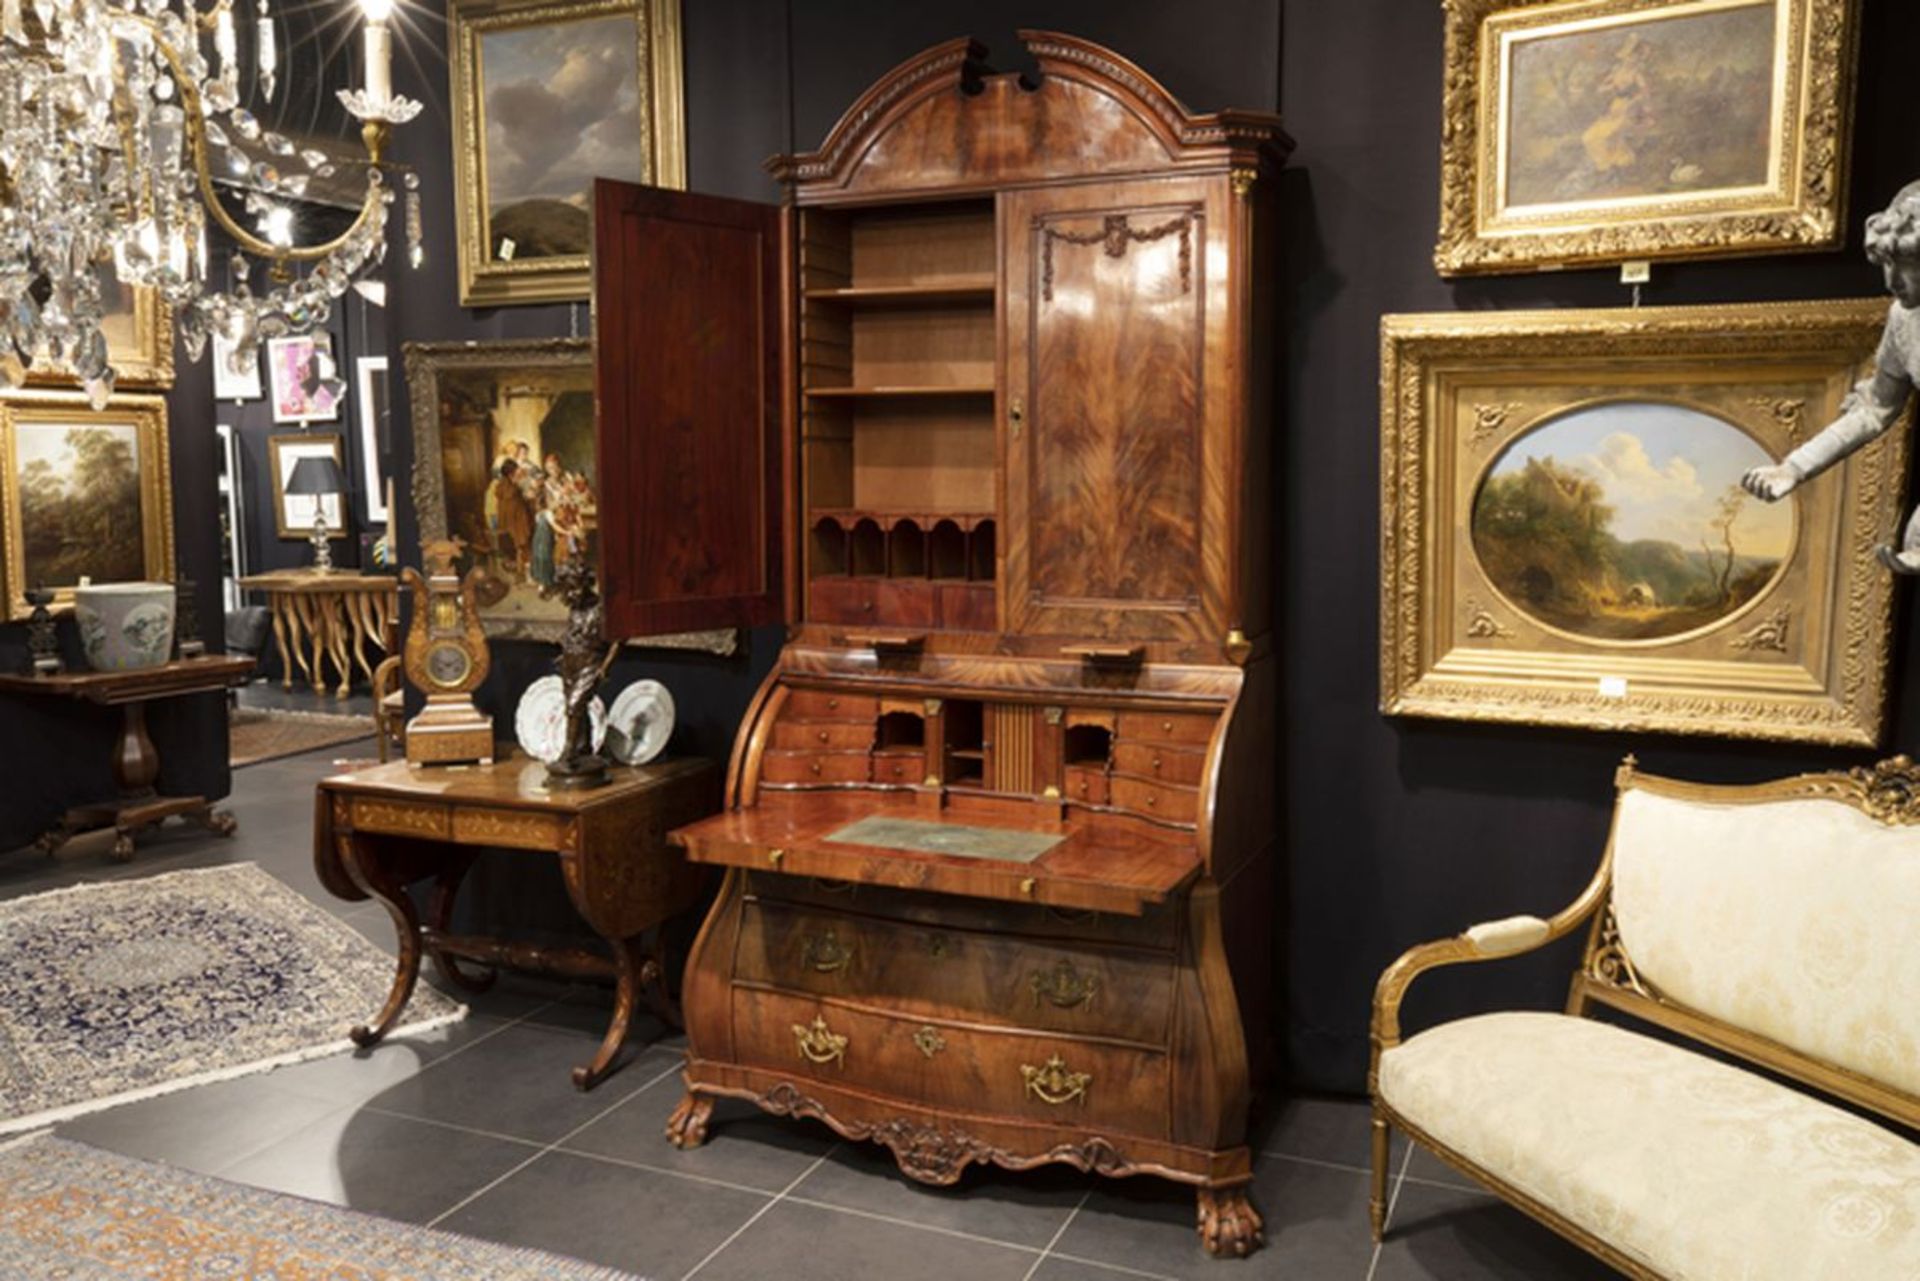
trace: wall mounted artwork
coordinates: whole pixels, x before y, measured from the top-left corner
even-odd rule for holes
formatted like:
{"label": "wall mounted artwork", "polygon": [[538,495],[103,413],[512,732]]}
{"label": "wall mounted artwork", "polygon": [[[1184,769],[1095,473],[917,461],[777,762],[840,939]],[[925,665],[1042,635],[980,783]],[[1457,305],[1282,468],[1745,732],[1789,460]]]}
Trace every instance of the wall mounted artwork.
{"label": "wall mounted artwork", "polygon": [[1871,369],[1886,303],[1863,302],[1387,317],[1383,325],[1381,705],[1390,714],[1872,746],[1882,736],[1892,581],[1873,553],[1898,532],[1908,444],[1903,425],[1776,505],[1753,500],[1738,483],[1747,469],[1776,461],[1835,418],[1854,383]]}
{"label": "wall mounted artwork", "polygon": [[29,588],[53,588],[57,607],[72,604],[73,590],[83,578],[95,583],[172,580],[174,557],[166,405],[159,395],[115,394],[100,411],[92,408],[83,392],[14,392],[0,403],[0,474],[7,618],[20,619],[31,614],[23,593]]}
{"label": "wall mounted artwork", "polygon": [[[413,501],[421,541],[460,538],[465,546],[456,567],[462,575],[477,566],[484,572],[477,594],[480,618],[489,638],[559,642],[565,633],[569,609],[558,591],[557,568],[578,551],[597,567],[601,533],[592,343],[585,338],[405,345],[404,355],[414,442]],[[732,653],[738,641],[731,629],[645,639],[644,644]]]}
{"label": "wall mounted artwork", "polygon": [[[170,311],[162,302],[157,289],[123,284],[110,263],[101,268],[102,333],[107,343],[108,359],[116,374],[116,386],[125,389],[165,389],[174,381],[174,333]],[[33,384],[73,384],[77,381],[68,367],[53,366],[43,372],[37,363],[28,380]]]}
{"label": "wall mounted artwork", "polygon": [[677,188],[686,185],[679,0],[452,0],[450,30],[457,235],[461,302],[469,307],[585,299],[589,294],[590,194],[596,176]]}
{"label": "wall mounted artwork", "polygon": [[338,419],[342,387],[332,353],[331,336],[324,331],[317,330],[310,334],[269,340],[265,345],[276,423],[332,422]]}
{"label": "wall mounted artwork", "polygon": [[308,540],[314,531],[316,504],[324,517],[329,539],[345,539],[348,534],[344,508],[346,494],[313,495],[286,493],[285,489],[298,462],[304,457],[328,457],[344,469],[342,436],[332,432],[302,433],[267,437],[277,537],[286,540]]}
{"label": "wall mounted artwork", "polygon": [[1843,209],[1857,35],[1857,0],[1447,0],[1445,135],[1437,267],[1445,275],[1832,247],[1844,238]]}

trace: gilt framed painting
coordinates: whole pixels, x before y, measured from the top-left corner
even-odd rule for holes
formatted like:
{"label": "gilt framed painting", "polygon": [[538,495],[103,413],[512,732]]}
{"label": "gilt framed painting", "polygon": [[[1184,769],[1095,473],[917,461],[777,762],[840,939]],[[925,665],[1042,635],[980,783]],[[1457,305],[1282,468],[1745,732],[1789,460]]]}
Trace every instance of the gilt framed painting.
{"label": "gilt framed painting", "polygon": [[1671,258],[1728,256],[1832,247],[1844,241],[1844,199],[1856,56],[1858,0],[1447,0],[1445,114],[1440,234],[1434,260],[1443,276]]}
{"label": "gilt framed painting", "polygon": [[473,307],[586,299],[590,290],[590,198],[597,176],[679,189],[686,181],[679,0],[451,0],[450,28],[457,241],[461,303]]}
{"label": "gilt framed painting", "polygon": [[1897,538],[1909,448],[1906,422],[1774,505],[1748,495],[1739,482],[1748,469],[1776,462],[1835,418],[1855,381],[1870,371],[1887,308],[1883,299],[1856,302],[1386,317],[1382,337],[1381,710],[1396,715],[1873,747],[1883,734],[1892,584],[1874,549]]}
{"label": "gilt framed painting", "polygon": [[0,536],[3,540],[7,618],[20,619],[32,613],[23,593],[30,588],[52,588],[56,607],[69,606],[80,582],[172,581],[174,552],[166,401],[159,395],[117,394],[96,411],[82,392],[13,392],[0,402]]}
{"label": "gilt framed painting", "polygon": [[[116,386],[125,390],[171,388],[175,375],[172,315],[155,288],[127,284],[120,280],[111,262],[101,268],[101,331],[107,343],[108,359],[116,374]],[[37,367],[28,379],[33,384],[73,385],[77,380],[71,365],[57,365],[43,370]]]}
{"label": "gilt framed painting", "polygon": [[[603,529],[595,420],[593,346],[587,339],[544,339],[474,343],[407,343],[403,349],[414,445],[413,502],[421,541],[459,538],[464,546],[456,567],[461,575],[481,570],[476,596],[480,620],[489,638],[559,642],[565,633],[569,611],[558,590],[557,568],[577,554],[597,568]],[[738,642],[735,630],[725,630],[636,639],[632,643],[733,653]]]}

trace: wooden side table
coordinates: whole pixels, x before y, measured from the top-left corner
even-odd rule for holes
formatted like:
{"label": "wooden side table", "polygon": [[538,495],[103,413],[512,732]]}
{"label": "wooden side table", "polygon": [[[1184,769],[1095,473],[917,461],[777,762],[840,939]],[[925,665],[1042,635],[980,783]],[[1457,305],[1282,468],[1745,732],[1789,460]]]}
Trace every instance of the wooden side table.
{"label": "wooden side table", "polygon": [[275,642],[283,672],[283,688],[291,690],[296,663],[317,694],[326,692],[325,662],[331,660],[340,677],[335,696],[346,697],[351,685],[353,662],[372,680],[373,672],[366,655],[367,644],[382,652],[398,611],[398,580],[395,576],[348,571],[323,573],[308,568],[242,577],[239,584],[243,589],[263,591],[268,597]]}
{"label": "wooden side table", "polygon": [[188,694],[218,691],[245,683],[255,664],[245,656],[204,656],[139,670],[70,672],[47,676],[0,675],[0,692],[65,697],[123,708],[121,735],[114,749],[113,774],[121,795],[112,801],[70,809],[59,825],[39,838],[37,845],[51,856],[76,834],[109,826],[116,828],[115,857],[126,861],[133,857],[135,833],[179,814],[223,836],[230,836],[237,825],[230,813],[217,810],[202,796],[166,797],[155,792],[161,758],[146,729],[145,706],[151,701]]}
{"label": "wooden side table", "polygon": [[[590,1090],[608,1075],[627,1035],[637,1001],[643,996],[662,1019],[678,1027],[681,1014],[668,993],[658,926],[695,905],[706,874],[668,846],[668,831],[718,810],[720,773],[708,760],[684,759],[615,769],[611,784],[586,791],[548,791],[544,764],[505,750],[492,765],[414,767],[401,761],[328,777],[317,784],[315,821],[315,869],[328,891],[346,900],[376,899],[386,908],[398,931],[398,965],[389,998],[371,1023],[349,1030],[357,1045],[375,1045],[394,1025],[415,988],[423,951],[448,982],[471,991],[485,990],[494,975],[470,976],[457,964],[460,959],[575,977],[615,977],[616,1007],[601,1046],[591,1062],[573,1069],[575,1087]],[[482,848],[502,847],[558,857],[570,901],[610,949],[611,958],[585,949],[552,948],[448,932],[458,888]],[[434,882],[424,921],[406,887],[430,876]]]}

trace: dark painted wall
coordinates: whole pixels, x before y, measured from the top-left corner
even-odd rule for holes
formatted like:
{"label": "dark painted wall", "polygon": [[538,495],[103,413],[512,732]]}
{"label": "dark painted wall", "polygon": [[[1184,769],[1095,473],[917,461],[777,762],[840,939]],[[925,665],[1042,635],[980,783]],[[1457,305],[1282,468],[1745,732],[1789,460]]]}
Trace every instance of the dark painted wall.
{"label": "dark painted wall", "polygon": [[[1364,1082],[1369,991],[1381,968],[1405,947],[1488,918],[1564,907],[1592,873],[1604,839],[1613,766],[1630,750],[1651,770],[1706,780],[1745,780],[1868,760],[1872,755],[1682,739],[1390,720],[1377,714],[1378,324],[1382,312],[1626,305],[1616,274],[1593,271],[1446,284],[1431,269],[1439,180],[1442,7],[1396,0],[1290,0],[1285,6],[1284,111],[1300,146],[1287,182],[1289,375],[1281,491],[1288,660],[1284,716],[1291,906],[1287,916],[1292,1073],[1303,1083],[1358,1090]],[[1911,105],[1911,56],[1920,45],[1920,7],[1903,0],[1866,0],[1849,246],[1843,253],[1656,267],[1649,305],[1876,295],[1881,282],[1859,253],[1859,223],[1920,171],[1920,139]],[[1563,1002],[1572,953],[1562,951],[1424,980],[1408,1008],[1412,1027],[1453,1011],[1501,1002],[1552,1008]],[[1911,683],[1913,599],[1903,596],[1893,683],[1897,699],[1889,746],[1910,749],[1920,728],[1920,696]]]}

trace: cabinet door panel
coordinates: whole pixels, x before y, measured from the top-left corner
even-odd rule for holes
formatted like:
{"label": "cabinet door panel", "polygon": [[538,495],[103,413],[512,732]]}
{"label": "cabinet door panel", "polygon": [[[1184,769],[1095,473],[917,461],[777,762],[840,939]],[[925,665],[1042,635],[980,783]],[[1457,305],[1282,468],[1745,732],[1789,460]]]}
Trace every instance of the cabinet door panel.
{"label": "cabinet door panel", "polygon": [[780,289],[782,252],[779,211],[771,206],[602,180],[595,184],[594,281],[602,581],[607,632],[614,636],[767,623],[780,618],[782,551]]}
{"label": "cabinet door panel", "polygon": [[1009,630],[1035,634],[1180,640],[1224,637],[1227,520],[1224,449],[1234,408],[1225,392],[1232,363],[1226,275],[1225,178],[1183,178],[1010,193],[1002,197],[1007,303],[1007,610]]}

